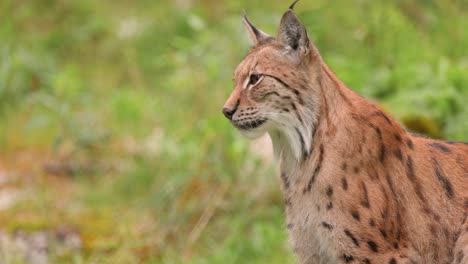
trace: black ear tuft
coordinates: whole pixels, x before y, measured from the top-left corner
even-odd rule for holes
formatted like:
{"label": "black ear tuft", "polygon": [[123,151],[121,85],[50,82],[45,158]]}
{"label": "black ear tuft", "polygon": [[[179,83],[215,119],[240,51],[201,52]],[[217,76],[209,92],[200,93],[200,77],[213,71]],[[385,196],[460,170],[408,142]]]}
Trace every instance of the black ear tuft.
{"label": "black ear tuft", "polygon": [[248,20],[245,10],[243,12],[243,21],[244,25],[249,33],[252,42],[254,46],[256,46],[269,40],[273,39],[272,37],[262,31],[258,29]]}
{"label": "black ear tuft", "polygon": [[295,6],[299,1],[300,0],[296,0],[290,5],[289,10],[293,10]]}
{"label": "black ear tuft", "polygon": [[[295,50],[302,49],[300,50],[308,52],[309,46],[309,40],[306,29],[291,9],[289,9],[282,17],[279,29],[277,35],[278,42],[287,47],[289,47]],[[290,7],[292,8],[297,1]]]}

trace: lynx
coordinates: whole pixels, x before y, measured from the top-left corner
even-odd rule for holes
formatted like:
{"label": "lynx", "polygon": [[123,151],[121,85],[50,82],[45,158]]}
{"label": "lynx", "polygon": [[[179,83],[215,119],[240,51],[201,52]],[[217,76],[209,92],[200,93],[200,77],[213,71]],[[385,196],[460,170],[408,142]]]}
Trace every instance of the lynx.
{"label": "lynx", "polygon": [[283,14],[276,37],[270,36],[253,26],[244,13],[243,20],[254,46],[236,69],[234,81],[235,88],[223,108],[223,113],[240,132],[250,138],[256,138],[266,133],[271,137],[275,156],[280,166],[280,176],[284,198],[287,228],[294,253],[299,263],[386,263],[390,264],[403,263],[439,264],[444,263],[468,263],[468,143],[435,140],[406,132],[396,121],[376,105],[360,96],[345,86],[325,63],[310,39],[305,28],[293,11],[294,4]]}

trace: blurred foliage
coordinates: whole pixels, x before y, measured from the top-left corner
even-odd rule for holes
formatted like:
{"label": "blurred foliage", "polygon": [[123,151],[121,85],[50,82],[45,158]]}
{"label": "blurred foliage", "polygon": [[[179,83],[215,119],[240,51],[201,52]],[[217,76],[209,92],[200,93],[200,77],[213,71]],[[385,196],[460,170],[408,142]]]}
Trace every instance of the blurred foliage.
{"label": "blurred foliage", "polygon": [[[231,91],[233,71],[249,49],[249,42],[240,20],[241,10],[245,8],[254,24],[273,35],[287,4],[282,1],[221,1],[207,0],[147,1],[84,1],[54,0],[20,1],[0,1],[0,118],[0,153],[11,170],[19,170],[19,157],[25,153],[34,153],[29,170],[35,175],[32,184],[33,195],[8,211],[9,217],[0,217],[4,227],[10,230],[52,229],[63,224],[78,228],[83,241],[83,250],[75,254],[53,256],[54,263],[293,263],[285,232],[281,198],[274,168],[250,153],[248,142],[240,136],[220,114],[221,107]],[[468,140],[468,35],[468,2],[452,0],[430,1],[345,1],[303,1],[295,8],[325,60],[345,84],[361,94],[378,102],[411,130],[454,140]]]}

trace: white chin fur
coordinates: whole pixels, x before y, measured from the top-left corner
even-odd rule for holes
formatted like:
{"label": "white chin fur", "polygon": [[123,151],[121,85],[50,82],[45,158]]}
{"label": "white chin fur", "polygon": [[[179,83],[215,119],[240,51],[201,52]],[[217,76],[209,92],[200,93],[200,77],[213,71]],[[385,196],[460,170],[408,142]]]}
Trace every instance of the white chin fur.
{"label": "white chin fur", "polygon": [[242,129],[239,129],[239,130],[243,135],[249,139],[256,139],[260,137],[266,133],[262,127],[257,127],[259,128],[246,130]]}

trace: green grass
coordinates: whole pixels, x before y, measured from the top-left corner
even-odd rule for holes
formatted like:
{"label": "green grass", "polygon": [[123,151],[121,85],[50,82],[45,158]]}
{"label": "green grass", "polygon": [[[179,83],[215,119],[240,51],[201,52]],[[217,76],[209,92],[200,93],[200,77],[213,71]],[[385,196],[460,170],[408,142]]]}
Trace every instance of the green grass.
{"label": "green grass", "polygon": [[[77,228],[83,240],[83,249],[79,252],[51,257],[54,263],[294,263],[287,241],[281,196],[274,166],[265,163],[251,152],[248,141],[240,136],[223,117],[220,110],[232,89],[232,73],[249,48],[249,42],[240,20],[242,9],[246,8],[252,23],[273,35],[287,4],[283,2],[221,1],[38,1],[4,1],[0,3],[0,136],[0,165],[23,176],[21,186],[27,186],[30,195],[14,207],[0,214],[0,222],[6,231],[54,229],[61,225]],[[310,35],[327,63],[348,86],[381,105],[410,129],[436,137],[468,141],[468,57],[467,4],[463,1],[301,1],[296,8]],[[54,176],[43,164],[59,164]]]}

